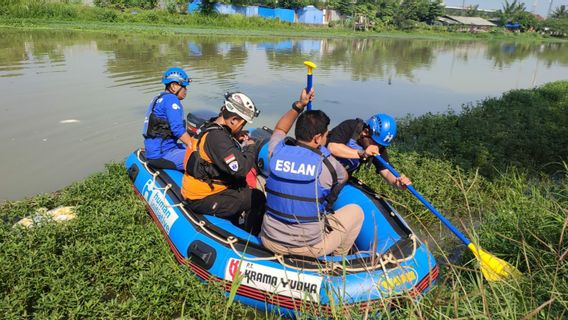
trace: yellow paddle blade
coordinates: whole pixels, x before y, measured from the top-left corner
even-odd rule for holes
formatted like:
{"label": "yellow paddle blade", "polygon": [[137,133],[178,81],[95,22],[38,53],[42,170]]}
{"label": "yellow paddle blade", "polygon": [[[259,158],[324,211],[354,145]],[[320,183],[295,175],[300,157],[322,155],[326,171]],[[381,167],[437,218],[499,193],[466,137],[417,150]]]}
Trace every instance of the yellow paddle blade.
{"label": "yellow paddle blade", "polygon": [[482,273],[486,280],[491,281],[499,281],[510,277],[517,278],[521,276],[521,272],[516,269],[516,268],[505,261],[496,257],[480,248],[477,248],[473,243],[469,243],[468,247],[473,253],[477,259],[479,261]]}

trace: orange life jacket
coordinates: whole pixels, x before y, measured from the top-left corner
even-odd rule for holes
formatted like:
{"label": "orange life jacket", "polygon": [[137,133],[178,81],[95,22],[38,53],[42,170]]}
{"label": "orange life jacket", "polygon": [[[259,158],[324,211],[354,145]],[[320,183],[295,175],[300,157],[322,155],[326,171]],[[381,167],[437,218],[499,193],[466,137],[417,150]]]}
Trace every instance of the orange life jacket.
{"label": "orange life jacket", "polygon": [[[187,148],[184,158],[185,173],[182,179],[182,187],[181,192],[185,199],[194,200],[198,200],[222,191],[228,189],[228,185],[219,180],[209,177],[202,176],[198,177],[193,176],[195,173],[193,168],[188,168],[188,163],[191,167],[195,162],[208,163],[212,168],[213,164],[211,159],[201,146],[205,144],[205,143],[210,130],[223,128],[213,126],[203,130],[197,139],[192,138],[192,148]],[[189,160],[193,157],[192,161]]]}

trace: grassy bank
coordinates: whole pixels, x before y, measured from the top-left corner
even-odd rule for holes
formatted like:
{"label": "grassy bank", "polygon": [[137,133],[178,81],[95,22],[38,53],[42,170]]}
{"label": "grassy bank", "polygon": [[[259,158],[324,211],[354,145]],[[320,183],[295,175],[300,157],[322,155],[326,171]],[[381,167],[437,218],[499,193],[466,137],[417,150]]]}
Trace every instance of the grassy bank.
{"label": "grassy bank", "polygon": [[[201,319],[244,318],[264,319],[267,315],[257,313],[239,304],[231,304],[227,313],[224,308],[227,304],[218,286],[202,284],[184,267],[177,265],[166,241],[148,215],[142,202],[134,195],[122,164],[110,164],[106,170],[59,192],[0,205],[0,248],[0,313],[7,319],[30,318],[186,318]],[[443,265],[439,285],[419,303],[409,303],[393,313],[386,313],[383,318],[408,319],[532,319],[559,319],[568,316],[568,252],[568,166],[564,163],[552,177],[522,166],[520,161],[486,177],[474,168],[462,168],[460,162],[441,153],[429,155],[404,149],[400,144],[392,155],[393,165],[412,178],[417,189],[461,229],[485,249],[517,266],[524,274],[522,278],[500,283],[485,283],[469,252],[458,258],[446,255],[456,246],[449,239],[454,239],[408,194],[391,190],[368,169],[360,175],[370,185],[391,199],[404,215],[414,220],[413,227],[425,234],[433,234],[431,242],[438,259]],[[41,207],[53,208],[60,205],[77,205],[77,219],[61,224],[47,224],[29,230],[12,227],[13,223]],[[527,91],[546,100],[549,104],[526,104],[526,109],[553,106],[564,109],[568,91],[564,89],[565,81]],[[470,109],[480,112],[475,118],[468,118],[468,113],[461,115],[448,115],[475,126],[481,117],[494,127],[494,134],[500,133],[499,118],[492,113],[484,113],[486,102]],[[526,91],[519,90],[490,101],[505,109],[509,106],[508,96]],[[556,118],[545,118],[547,127],[562,126]],[[400,131],[414,129],[412,121]],[[436,131],[423,131],[424,136],[435,135]],[[476,137],[462,136],[464,142]],[[550,142],[564,143],[558,139]]]}
{"label": "grassy bank", "polygon": [[349,28],[340,26],[333,28],[325,26],[313,26],[281,22],[276,19],[266,19],[258,17],[245,17],[241,15],[211,15],[170,13],[166,11],[137,9],[128,9],[122,10],[58,3],[47,3],[43,1],[23,1],[15,2],[5,1],[0,1],[0,26],[34,29],[66,29],[96,31],[139,32],[165,34],[201,34],[206,33],[256,35],[262,36],[275,35],[309,37],[386,37],[432,39],[444,39],[467,40],[477,39],[488,40],[500,40],[562,42],[566,41],[555,38],[546,38],[536,34],[524,34],[499,32],[491,33],[462,33],[448,32],[436,26],[431,29],[420,29],[409,32],[398,31],[380,32],[356,32]]}
{"label": "grassy bank", "polygon": [[422,156],[443,157],[451,160],[462,168],[467,169],[479,168],[483,175],[490,177],[512,166],[527,169],[533,174],[541,172],[552,174],[564,170],[563,161],[568,161],[568,81],[557,81],[536,89],[514,90],[498,98],[488,99],[476,105],[470,104],[464,105],[461,113],[435,114],[428,114],[415,118],[406,119],[402,124],[398,140],[403,150],[419,152]]}

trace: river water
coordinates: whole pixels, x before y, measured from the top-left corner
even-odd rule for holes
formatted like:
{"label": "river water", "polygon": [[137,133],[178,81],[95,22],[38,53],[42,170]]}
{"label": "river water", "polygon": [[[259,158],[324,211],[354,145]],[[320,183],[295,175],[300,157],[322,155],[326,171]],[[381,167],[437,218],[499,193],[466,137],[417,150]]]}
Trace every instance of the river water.
{"label": "river water", "polygon": [[110,161],[122,161],[130,151],[142,145],[141,126],[148,103],[162,88],[160,81],[161,73],[169,66],[181,66],[188,71],[193,79],[188,96],[183,102],[185,111],[209,109],[215,112],[222,103],[222,94],[227,91],[242,91],[250,95],[262,111],[254,126],[272,125],[298,96],[301,87],[305,85],[304,60],[312,60],[318,66],[314,74],[314,85],[317,91],[313,107],[324,109],[336,124],[349,117],[365,117],[378,112],[390,113],[396,117],[461,109],[462,104],[498,96],[511,89],[532,87],[551,81],[568,78],[568,45],[496,42],[411,40],[404,39],[319,39],[198,35],[172,36],[78,32],[28,31],[1,29],[0,36],[0,146],[2,160],[0,168],[0,200],[18,199],[39,193],[54,191],[100,170]]}

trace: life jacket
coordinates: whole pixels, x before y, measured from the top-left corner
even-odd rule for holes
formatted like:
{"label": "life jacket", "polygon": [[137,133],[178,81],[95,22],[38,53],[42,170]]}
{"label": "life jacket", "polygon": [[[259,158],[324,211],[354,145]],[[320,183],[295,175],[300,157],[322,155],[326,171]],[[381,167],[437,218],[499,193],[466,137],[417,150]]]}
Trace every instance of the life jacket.
{"label": "life jacket", "polygon": [[192,148],[187,148],[184,161],[185,165],[185,173],[182,179],[182,194],[186,199],[193,200],[199,200],[227,189],[231,184],[233,177],[220,171],[202,147],[205,143],[209,133],[214,130],[226,130],[220,125],[214,123],[202,128],[196,139],[192,140]]}
{"label": "life jacket", "polygon": [[147,114],[143,131],[143,138],[151,138],[172,139],[177,140],[171,129],[167,119],[158,118],[155,114],[155,108],[159,100],[161,100],[166,94],[172,94],[168,92],[164,92],[159,95],[155,97],[149,109],[149,114]]}
{"label": "life jacket", "polygon": [[[346,145],[351,148],[357,150],[363,150],[363,147],[356,142],[359,137],[361,132],[365,127],[366,125],[364,121],[358,118],[357,117],[358,122],[355,128],[353,136],[349,140]],[[354,159],[337,157],[337,160],[344,166],[346,170],[350,173],[356,170],[360,165],[362,161],[358,158]]]}
{"label": "life jacket", "polygon": [[[361,160],[358,158],[354,159],[337,157],[337,159],[345,168],[348,172],[352,172],[360,166]],[[352,138],[351,138],[346,145],[351,148],[357,150],[363,150],[363,148]]]}
{"label": "life jacket", "polygon": [[[330,152],[324,147],[317,149],[312,148],[290,138],[286,138],[275,147],[270,160],[270,174],[266,183],[267,201],[267,214],[277,219],[291,224],[313,222],[318,221],[329,211],[339,192],[336,172],[329,160]],[[333,182],[331,188],[325,188],[320,184],[319,179],[324,164],[332,175]]]}

